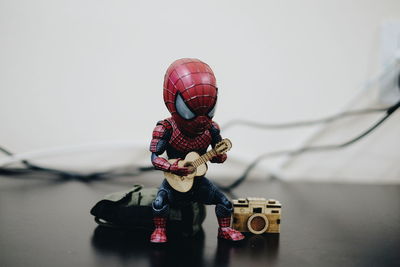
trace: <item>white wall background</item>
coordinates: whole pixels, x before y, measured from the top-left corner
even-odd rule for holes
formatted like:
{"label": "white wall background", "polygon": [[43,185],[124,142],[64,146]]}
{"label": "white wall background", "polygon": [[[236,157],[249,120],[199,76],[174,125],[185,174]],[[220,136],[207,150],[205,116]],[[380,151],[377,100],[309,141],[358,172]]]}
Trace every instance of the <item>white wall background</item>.
{"label": "white wall background", "polygon": [[[184,57],[196,57],[208,63],[214,70],[220,90],[219,102],[215,120],[222,125],[234,118],[257,120],[261,122],[278,122],[319,117],[337,112],[347,103],[366,80],[379,71],[379,27],[384,20],[400,18],[400,0],[389,0],[225,1],[104,1],[0,0],[0,144],[17,153],[60,146],[116,141],[139,142],[140,151],[129,146],[123,149],[101,151],[92,155],[77,153],[66,158],[40,158],[45,163],[63,167],[102,167],[130,162],[135,159],[148,162],[147,146],[155,123],[169,115],[162,100],[162,81],[165,70],[173,60]],[[265,151],[298,146],[316,129],[305,129],[288,132],[263,132],[236,127],[224,132],[234,141],[233,159],[248,161]],[[277,167],[278,162],[273,161],[266,163],[272,169]]]}

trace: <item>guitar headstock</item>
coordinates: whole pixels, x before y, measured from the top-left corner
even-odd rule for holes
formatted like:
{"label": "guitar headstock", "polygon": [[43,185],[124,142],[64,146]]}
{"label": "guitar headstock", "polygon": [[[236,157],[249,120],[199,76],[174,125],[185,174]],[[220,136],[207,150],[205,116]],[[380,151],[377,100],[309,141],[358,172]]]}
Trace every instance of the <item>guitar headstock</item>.
{"label": "guitar headstock", "polygon": [[225,153],[231,149],[232,145],[231,141],[228,139],[226,138],[216,144],[214,150],[215,150],[217,154],[221,154]]}

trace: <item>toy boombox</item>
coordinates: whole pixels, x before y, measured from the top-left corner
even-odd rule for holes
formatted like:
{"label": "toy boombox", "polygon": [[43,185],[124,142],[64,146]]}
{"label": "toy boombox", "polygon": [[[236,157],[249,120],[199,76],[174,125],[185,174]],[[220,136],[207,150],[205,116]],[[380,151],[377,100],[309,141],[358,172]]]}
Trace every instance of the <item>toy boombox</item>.
{"label": "toy boombox", "polygon": [[279,233],[280,231],[281,205],[279,201],[272,199],[267,200],[264,198],[249,197],[245,199],[244,198],[234,199],[233,202],[233,207],[234,205],[232,228],[233,228],[241,232],[250,232],[255,234],[270,233]]}

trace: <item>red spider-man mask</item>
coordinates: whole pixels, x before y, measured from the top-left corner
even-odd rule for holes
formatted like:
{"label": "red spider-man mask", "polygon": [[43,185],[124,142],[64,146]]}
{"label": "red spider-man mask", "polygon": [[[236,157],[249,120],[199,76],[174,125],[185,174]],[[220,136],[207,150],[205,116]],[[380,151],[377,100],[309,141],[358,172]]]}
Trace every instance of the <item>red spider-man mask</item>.
{"label": "red spider-man mask", "polygon": [[197,135],[201,134],[211,126],[211,121],[215,111],[217,96],[216,80],[213,72],[209,66],[198,59],[185,58],[177,60],[171,64],[166,73],[164,79],[164,88],[163,93],[164,97],[164,101],[179,129],[189,135]]}

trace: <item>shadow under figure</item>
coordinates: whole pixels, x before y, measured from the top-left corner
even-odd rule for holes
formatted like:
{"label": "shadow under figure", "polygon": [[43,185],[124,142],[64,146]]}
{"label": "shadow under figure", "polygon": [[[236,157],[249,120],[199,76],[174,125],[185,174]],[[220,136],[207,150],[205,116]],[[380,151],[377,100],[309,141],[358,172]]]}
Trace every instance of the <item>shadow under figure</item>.
{"label": "shadow under figure", "polygon": [[[210,145],[214,148],[222,140],[218,124],[212,120],[215,112],[218,91],[214,74],[210,67],[205,63],[197,59],[184,58],[174,61],[166,72],[164,79],[164,101],[172,117],[159,121],[154,129],[150,147],[152,163],[156,169],[175,175],[178,185],[180,178],[182,182],[197,170],[195,164],[184,166],[180,165],[180,161],[186,157],[191,151],[200,154],[205,154]],[[179,191],[171,184],[170,180],[164,180],[153,203],[154,223],[155,229],[151,236],[150,241],[154,243],[167,243],[166,227],[170,207],[182,207],[194,202],[209,205],[216,205],[216,214],[219,226],[218,233],[219,238],[235,241],[241,240],[245,237],[239,232],[230,227],[232,208],[232,204],[218,188],[202,175],[199,177],[195,177],[192,188],[187,191]],[[227,157],[224,153],[220,154],[216,153],[206,159],[214,163],[223,163]],[[165,151],[169,159],[176,160],[168,160],[161,156]]]}
{"label": "shadow under figure", "polygon": [[189,239],[181,235],[178,230],[173,227],[169,227],[169,235],[172,242],[170,245],[165,247],[153,246],[148,242],[148,236],[150,231],[144,230],[131,230],[98,226],[93,233],[92,241],[92,245],[96,252],[102,255],[109,254],[116,256],[123,266],[130,262],[137,264],[140,262],[148,262],[148,266],[160,267],[161,266],[204,266],[204,250],[205,234],[201,228],[193,237]]}

